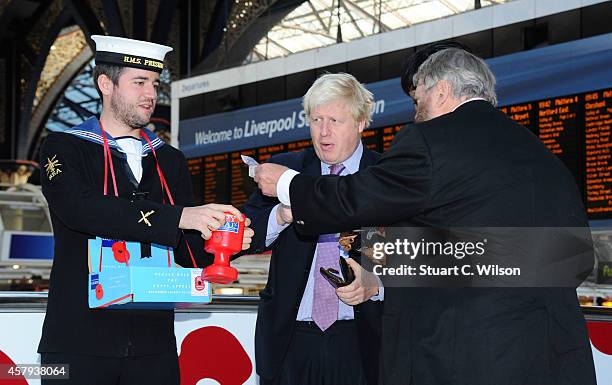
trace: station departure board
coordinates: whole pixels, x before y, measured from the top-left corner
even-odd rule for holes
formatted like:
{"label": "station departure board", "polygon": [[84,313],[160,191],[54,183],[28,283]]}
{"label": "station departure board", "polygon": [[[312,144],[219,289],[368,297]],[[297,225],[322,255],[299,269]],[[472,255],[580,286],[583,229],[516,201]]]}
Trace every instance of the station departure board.
{"label": "station departure board", "polygon": [[584,115],[582,119],[584,127],[584,136],[583,147],[585,159],[584,163],[585,169],[585,191],[587,211],[591,218],[612,218],[612,143],[611,139],[612,125],[612,89],[588,93],[584,97]]}
{"label": "station departure board", "polygon": [[[582,189],[584,201],[590,219],[612,219],[612,88],[590,92],[533,101],[500,107],[509,117],[530,130],[565,164],[574,176],[578,185]],[[240,154],[245,154],[263,162],[278,153],[300,151],[313,145],[309,139],[293,142],[244,150],[237,152],[213,155],[187,160],[192,177],[197,204],[214,202],[221,203],[229,203],[238,207],[242,206],[256,186],[252,179],[248,176],[248,169],[241,161]],[[366,130],[361,134],[364,146],[382,153],[388,149],[395,135],[404,126],[401,122],[396,125]]]}
{"label": "station departure board", "polygon": [[220,202],[229,196],[230,166],[230,158],[228,153],[205,156],[203,159],[200,174],[204,181],[203,186],[203,192],[202,197],[204,202]]}
{"label": "station departure board", "polygon": [[602,90],[529,102],[499,108],[513,119],[531,130],[568,168],[574,176],[578,185],[582,189],[585,206],[590,219],[612,219],[612,143],[611,139],[612,127],[612,89]]}

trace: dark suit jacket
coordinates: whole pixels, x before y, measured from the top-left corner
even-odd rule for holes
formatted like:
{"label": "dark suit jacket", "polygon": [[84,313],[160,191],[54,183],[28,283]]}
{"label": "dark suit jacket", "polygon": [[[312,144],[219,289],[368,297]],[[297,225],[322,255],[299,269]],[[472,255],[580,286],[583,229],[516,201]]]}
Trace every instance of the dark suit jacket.
{"label": "dark suit jacket", "polygon": [[[472,101],[461,106],[455,111],[432,120],[403,128],[377,164],[351,176],[320,178],[303,175],[296,176],[290,186],[292,209],[297,230],[305,234],[312,230],[331,232],[341,229],[386,224],[439,227],[460,226],[589,226],[579,191],[570,172],[533,134],[484,101]],[[460,289],[387,287],[385,291],[383,322],[382,362],[385,384],[446,385],[551,385],[556,384],[595,385],[594,368],[584,320],[573,288],[466,288]]]}
{"label": "dark suit jacket", "polygon": [[[264,290],[260,293],[261,301],[258,312],[255,341],[256,365],[258,374],[262,377],[270,379],[275,377],[283,361],[293,331],[298,310],[307,281],[318,237],[300,235],[292,224],[284,230],[270,247],[272,252],[268,282]],[[380,342],[380,316],[382,309],[382,302],[369,301],[354,307],[355,317],[361,338],[362,356],[367,378],[370,384],[375,384],[378,376],[378,361]],[[252,228],[256,231],[252,244],[252,250],[260,252],[266,249],[265,242],[269,215],[274,206],[279,203],[277,199],[263,196],[257,189],[250,197],[243,211],[253,221]],[[320,161],[312,148],[301,152],[280,154],[271,158],[271,162],[282,164],[308,175],[321,176]],[[381,155],[365,148],[360,163],[360,171],[376,162]]]}

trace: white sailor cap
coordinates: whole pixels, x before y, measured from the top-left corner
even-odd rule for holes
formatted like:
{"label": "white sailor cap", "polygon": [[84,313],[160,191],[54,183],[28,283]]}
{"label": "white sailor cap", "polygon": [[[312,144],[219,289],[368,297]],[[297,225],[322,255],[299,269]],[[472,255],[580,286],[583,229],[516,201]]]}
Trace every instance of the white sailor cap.
{"label": "white sailor cap", "polygon": [[97,35],[90,36],[96,42],[96,53],[95,58],[96,64],[103,63],[116,65],[126,67],[133,67],[157,72],[161,73],[164,67],[164,59],[166,54],[174,49],[173,48],[163,45],[120,37]]}

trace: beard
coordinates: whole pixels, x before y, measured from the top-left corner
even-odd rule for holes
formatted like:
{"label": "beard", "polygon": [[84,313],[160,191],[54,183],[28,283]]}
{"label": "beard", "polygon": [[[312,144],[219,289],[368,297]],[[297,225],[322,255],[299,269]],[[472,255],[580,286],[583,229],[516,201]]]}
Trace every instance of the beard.
{"label": "beard", "polygon": [[[151,114],[154,108],[151,109],[151,113],[147,114],[139,114],[137,103],[133,104],[127,103],[119,92],[113,92],[110,103],[111,110],[115,119],[120,122],[122,122],[128,126],[135,129],[139,129],[146,125],[149,122]],[[154,101],[151,101],[153,108],[155,105]]]}
{"label": "beard", "polygon": [[424,106],[420,106],[416,111],[415,118],[415,123],[423,122],[429,120],[430,118],[430,113],[428,109]]}

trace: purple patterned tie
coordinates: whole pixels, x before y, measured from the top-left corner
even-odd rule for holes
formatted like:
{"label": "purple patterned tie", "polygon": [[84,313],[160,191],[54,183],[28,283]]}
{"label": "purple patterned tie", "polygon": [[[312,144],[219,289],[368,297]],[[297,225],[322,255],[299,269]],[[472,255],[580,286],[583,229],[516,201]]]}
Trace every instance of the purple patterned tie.
{"label": "purple patterned tie", "polygon": [[[320,267],[329,268],[333,268],[339,271],[339,257],[338,238],[336,234],[322,234],[319,238],[317,246],[317,253],[316,257],[312,317],[314,321],[319,327],[323,331],[330,327],[338,318],[339,300],[335,292],[335,288],[320,274]],[[341,164],[330,166],[330,175],[338,175],[346,168]]]}

